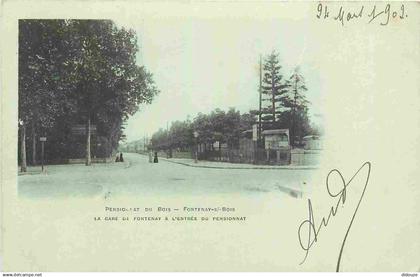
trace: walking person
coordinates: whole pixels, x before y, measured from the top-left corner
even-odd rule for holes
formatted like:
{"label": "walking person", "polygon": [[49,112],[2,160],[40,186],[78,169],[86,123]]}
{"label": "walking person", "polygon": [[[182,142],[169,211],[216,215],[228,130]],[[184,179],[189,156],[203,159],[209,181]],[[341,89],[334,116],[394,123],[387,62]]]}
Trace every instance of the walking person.
{"label": "walking person", "polygon": [[153,156],[152,151],[149,151],[148,155],[149,157],[149,163],[152,163],[153,161],[152,154]]}
{"label": "walking person", "polygon": [[120,162],[124,162],[123,155],[121,151],[120,156],[119,158]]}

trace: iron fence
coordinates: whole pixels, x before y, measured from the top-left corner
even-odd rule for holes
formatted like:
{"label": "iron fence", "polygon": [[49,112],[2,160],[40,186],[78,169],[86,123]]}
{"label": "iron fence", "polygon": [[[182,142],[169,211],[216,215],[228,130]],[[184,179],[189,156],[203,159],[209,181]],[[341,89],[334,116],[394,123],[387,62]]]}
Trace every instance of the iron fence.
{"label": "iron fence", "polygon": [[281,149],[277,150],[273,149],[266,149],[258,148],[256,149],[224,149],[209,151],[209,150],[200,152],[198,155],[198,159],[201,160],[220,161],[224,162],[239,163],[262,164],[279,165],[286,165],[290,164],[291,158],[290,149]]}

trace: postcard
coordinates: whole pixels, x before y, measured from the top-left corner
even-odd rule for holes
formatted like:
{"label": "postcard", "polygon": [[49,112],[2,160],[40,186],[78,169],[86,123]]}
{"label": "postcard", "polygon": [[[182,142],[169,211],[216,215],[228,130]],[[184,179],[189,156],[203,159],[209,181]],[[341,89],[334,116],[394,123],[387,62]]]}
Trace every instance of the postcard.
{"label": "postcard", "polygon": [[161,1],[6,1],[1,1],[1,167],[1,270],[15,272],[221,272],[390,272],[415,272],[420,270],[420,68],[419,3],[413,2]]}

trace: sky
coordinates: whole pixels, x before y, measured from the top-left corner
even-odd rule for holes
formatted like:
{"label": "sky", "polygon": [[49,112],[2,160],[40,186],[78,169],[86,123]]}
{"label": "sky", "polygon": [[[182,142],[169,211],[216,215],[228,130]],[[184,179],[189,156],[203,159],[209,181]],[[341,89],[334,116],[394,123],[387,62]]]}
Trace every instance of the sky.
{"label": "sky", "polygon": [[295,67],[299,66],[308,86],[307,97],[311,103],[309,110],[311,120],[318,124],[321,119],[321,87],[317,61],[321,58],[316,56],[316,45],[307,22],[301,20],[270,18],[264,19],[226,16],[217,18],[183,17],[151,18],[125,21],[121,20],[116,21],[117,25],[134,29],[138,35],[139,51],[137,59],[139,65],[144,65],[153,75],[160,94],[148,105],[141,105],[139,111],[127,120],[125,133],[128,142],[141,139],[145,136],[149,137],[160,128],[164,128],[177,120],[185,120],[188,116],[192,119],[200,112],[206,113],[218,108],[226,110],[232,106],[243,113],[258,108],[259,55],[265,56],[274,50],[280,54],[281,72],[287,79]]}

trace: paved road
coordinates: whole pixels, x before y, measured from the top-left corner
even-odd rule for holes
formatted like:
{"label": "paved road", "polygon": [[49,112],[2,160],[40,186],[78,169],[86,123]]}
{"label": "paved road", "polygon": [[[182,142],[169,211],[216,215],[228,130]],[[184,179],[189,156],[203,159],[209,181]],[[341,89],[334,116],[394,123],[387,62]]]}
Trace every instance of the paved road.
{"label": "paved road", "polygon": [[288,191],[281,188],[293,188],[300,191],[305,188],[304,182],[308,183],[313,170],[267,170],[245,169],[224,169],[196,168],[168,162],[162,160],[157,164],[148,163],[148,157],[140,155],[126,153],[124,163],[96,164],[89,167],[82,165],[60,165],[47,167],[47,174],[25,175],[18,177],[18,191],[20,196],[32,198],[67,197],[81,196],[88,197],[96,196],[111,197],[118,195],[180,195],[203,196],[213,194],[230,194],[234,193],[249,194],[263,194],[272,193],[283,194]]}

